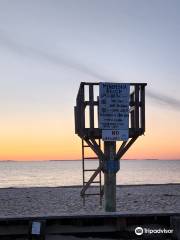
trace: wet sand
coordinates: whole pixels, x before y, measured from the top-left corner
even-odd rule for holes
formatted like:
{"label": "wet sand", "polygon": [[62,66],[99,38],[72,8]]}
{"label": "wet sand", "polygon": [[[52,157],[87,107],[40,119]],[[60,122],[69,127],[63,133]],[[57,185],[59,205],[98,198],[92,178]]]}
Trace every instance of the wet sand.
{"label": "wet sand", "polygon": [[[89,196],[86,200],[85,206],[83,206],[83,202],[80,196],[81,187],[75,187],[52,187],[18,188],[8,188],[0,189],[0,218],[13,217],[35,217],[71,215],[88,214],[105,214],[103,207],[99,205],[99,196]],[[165,184],[161,185],[143,185],[117,186],[117,212],[130,214],[133,213],[180,213],[180,184]],[[95,187],[92,191],[96,191]]]}

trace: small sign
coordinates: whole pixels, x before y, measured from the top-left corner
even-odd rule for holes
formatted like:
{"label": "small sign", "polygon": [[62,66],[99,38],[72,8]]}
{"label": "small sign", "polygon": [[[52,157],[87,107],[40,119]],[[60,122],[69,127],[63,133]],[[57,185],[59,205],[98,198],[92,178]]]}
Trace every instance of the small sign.
{"label": "small sign", "polygon": [[32,225],[32,232],[31,233],[35,235],[40,235],[41,223],[39,222],[33,222]]}
{"label": "small sign", "polygon": [[128,131],[126,130],[120,130],[114,129],[116,130],[102,130],[102,139],[105,141],[116,141],[120,140],[124,141],[128,140],[129,136]]}
{"label": "small sign", "polygon": [[[110,83],[102,82],[101,84],[100,82],[99,95],[99,128],[102,129],[102,140],[107,141],[128,140],[129,136],[129,101],[130,85],[125,83]],[[113,130],[117,130],[116,134],[114,134]],[[106,131],[109,130],[111,131]]]}

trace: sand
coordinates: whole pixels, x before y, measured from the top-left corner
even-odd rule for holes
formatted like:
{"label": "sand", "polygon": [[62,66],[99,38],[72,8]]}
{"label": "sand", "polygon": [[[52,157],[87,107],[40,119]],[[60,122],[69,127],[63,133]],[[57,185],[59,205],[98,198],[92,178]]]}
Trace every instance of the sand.
{"label": "sand", "polygon": [[[85,206],[83,206],[83,202],[80,196],[81,187],[36,187],[34,188],[8,188],[0,189],[0,218],[15,217],[33,217],[56,216],[86,214],[105,214],[103,207],[99,205],[99,196],[91,196],[87,198]],[[117,186],[117,212],[130,214],[133,213],[180,213],[180,184],[166,184],[162,185],[151,185]]]}

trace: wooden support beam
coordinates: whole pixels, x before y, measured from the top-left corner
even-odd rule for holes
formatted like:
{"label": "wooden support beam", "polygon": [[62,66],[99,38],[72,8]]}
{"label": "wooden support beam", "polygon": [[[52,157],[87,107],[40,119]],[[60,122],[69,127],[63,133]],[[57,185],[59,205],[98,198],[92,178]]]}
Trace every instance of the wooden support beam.
{"label": "wooden support beam", "polygon": [[105,158],[104,155],[104,154],[94,139],[88,139],[86,138],[84,139],[86,142],[91,148],[99,158],[99,159],[103,160]]}
{"label": "wooden support beam", "polygon": [[124,146],[122,149],[121,146],[119,150],[121,151],[118,151],[116,155],[116,159],[120,160],[119,159],[121,158],[122,158],[122,157],[125,153],[136,140],[138,137],[139,136],[132,138],[131,138],[129,142],[125,145]]}
{"label": "wooden support beam", "polygon": [[145,86],[141,86],[141,90],[140,94],[141,104],[142,102],[141,107],[141,129],[142,127],[144,133],[145,129]]}
{"label": "wooden support beam", "polygon": [[[98,101],[93,101],[93,105],[96,106],[98,106],[99,102],[98,104]],[[90,105],[90,101],[84,101],[84,102],[86,106],[89,105]]]}
{"label": "wooden support beam", "polygon": [[138,129],[139,127],[139,85],[135,86],[135,128]]}
{"label": "wooden support beam", "polygon": [[99,159],[102,160],[106,157],[105,156],[99,145],[97,143],[94,138],[91,138],[91,141],[96,149],[97,149],[98,153]]}
{"label": "wooden support beam", "polygon": [[89,88],[89,101],[90,105],[89,109],[90,113],[89,115],[90,119],[90,129],[92,130],[94,127],[94,98],[93,85],[90,85]]}
{"label": "wooden support beam", "polygon": [[83,196],[88,188],[97,176],[102,169],[102,163],[100,163],[100,165],[93,174],[87,182],[86,184],[82,189],[80,193],[81,196]]}
{"label": "wooden support beam", "polygon": [[124,148],[127,142],[128,141],[123,141],[123,142],[120,147],[117,153],[115,154],[118,155],[119,155]]}
{"label": "wooden support beam", "polygon": [[82,86],[81,89],[80,94],[79,105],[80,107],[79,112],[80,116],[79,114],[80,126],[80,132],[82,132],[85,127],[85,111],[84,98],[85,100],[84,91],[84,86]]}
{"label": "wooden support beam", "polygon": [[[79,86],[84,85],[99,85],[99,82],[81,82],[81,85]],[[148,84],[146,83],[136,83],[132,82],[134,83],[130,83],[130,86],[142,85],[146,86]]]}
{"label": "wooden support beam", "polygon": [[135,128],[135,104],[134,91],[132,94],[131,92],[130,99],[131,104],[133,101],[133,104],[130,109],[130,122],[131,128]]}
{"label": "wooden support beam", "polygon": [[[105,211],[110,212],[115,212],[116,210],[116,172],[109,169],[106,169],[105,173],[104,171],[104,186],[105,204]],[[116,153],[116,142],[114,141],[108,142],[110,141],[105,141],[104,144],[104,153],[106,157],[106,159],[105,161],[111,162],[111,165],[113,165],[114,161],[118,161],[115,159]]]}

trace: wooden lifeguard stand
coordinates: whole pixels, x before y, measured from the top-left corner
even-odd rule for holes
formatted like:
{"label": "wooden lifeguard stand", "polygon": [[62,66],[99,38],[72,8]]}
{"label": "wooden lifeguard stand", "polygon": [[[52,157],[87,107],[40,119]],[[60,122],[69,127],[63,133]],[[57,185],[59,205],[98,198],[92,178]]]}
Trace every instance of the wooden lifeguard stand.
{"label": "wooden lifeguard stand", "polygon": [[[139,136],[145,133],[145,89],[146,83],[109,83],[105,82],[101,83],[87,82],[81,82],[76,100],[76,105],[74,109],[75,117],[75,132],[82,140],[83,186],[81,194],[85,203],[85,197],[89,195],[100,195],[100,202],[102,201],[103,193],[105,196],[105,211],[116,211],[116,174],[119,169],[119,161],[126,152]],[[85,161],[93,157],[85,157],[85,148],[91,148],[96,155],[95,159],[98,159],[99,163],[97,169],[86,169]],[[93,183],[99,184],[99,191],[95,193],[87,193],[87,189],[94,184]],[[85,177],[86,172],[91,172],[92,174],[87,181]],[[116,150],[116,142],[121,140],[121,144],[118,150]],[[101,173],[104,172],[104,188],[102,185],[102,178]],[[102,141],[104,141],[104,149],[102,146]]]}

